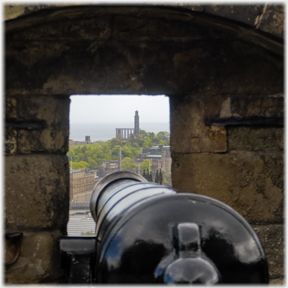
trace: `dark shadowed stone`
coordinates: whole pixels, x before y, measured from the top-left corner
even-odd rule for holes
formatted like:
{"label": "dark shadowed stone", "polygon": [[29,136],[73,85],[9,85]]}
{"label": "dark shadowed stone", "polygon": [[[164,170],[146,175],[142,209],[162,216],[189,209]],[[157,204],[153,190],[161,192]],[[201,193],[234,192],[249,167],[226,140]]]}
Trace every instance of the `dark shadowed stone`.
{"label": "dark shadowed stone", "polygon": [[[182,10],[164,10],[154,7],[139,8],[135,7],[119,8],[74,7],[62,9],[59,13],[50,11],[44,18],[33,14],[33,21],[28,17],[7,23],[6,50],[6,83],[7,93],[24,95],[28,93],[47,95],[56,94],[113,94],[117,93],[152,94],[208,93],[257,94],[268,94],[277,93],[283,89],[283,52],[270,53],[264,39],[250,42],[243,39],[247,29],[230,21]],[[18,30],[25,24],[29,25],[26,29]]]}
{"label": "dark shadowed stone", "polygon": [[284,248],[284,225],[279,225],[273,224],[275,225],[259,225],[257,226],[253,225],[254,230],[255,230],[263,246],[267,259],[269,267],[270,284],[279,284],[279,278],[284,277],[284,257],[285,253]]}

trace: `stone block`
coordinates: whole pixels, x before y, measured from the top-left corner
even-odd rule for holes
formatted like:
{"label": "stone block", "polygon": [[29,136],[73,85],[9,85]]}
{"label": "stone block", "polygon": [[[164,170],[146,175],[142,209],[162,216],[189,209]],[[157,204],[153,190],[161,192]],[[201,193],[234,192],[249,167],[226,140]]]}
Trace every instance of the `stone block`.
{"label": "stone block", "polygon": [[240,213],[245,219],[251,223],[283,223],[283,157],[282,153],[271,152],[266,154],[253,152],[236,152],[227,154],[200,153],[181,154],[183,153],[172,153],[172,181],[173,187],[181,191],[190,192],[206,195],[219,200],[227,204]]}
{"label": "stone block", "polygon": [[277,286],[283,286],[285,285],[285,281],[284,277],[280,277],[282,278],[273,279],[272,278],[269,282],[270,285]]}
{"label": "stone block", "polygon": [[283,150],[284,144],[284,134],[283,128],[277,127],[228,127],[227,130],[228,146],[228,150],[256,151],[278,151]]}
{"label": "stone block", "polygon": [[[6,144],[7,149],[6,153],[10,154],[15,152],[20,153],[43,152],[58,152],[67,153],[68,149],[69,131],[69,107],[70,99],[67,97],[51,97],[36,96],[32,97],[14,97],[7,105],[13,100],[14,110],[6,116],[6,120],[11,127],[6,129],[12,129],[16,131],[17,135],[17,142],[11,139],[11,131],[5,133],[10,137],[6,137]],[[12,147],[12,143],[15,145]],[[27,128],[24,127],[26,124]]]}
{"label": "stone block", "polygon": [[53,155],[44,155],[30,154],[28,155],[7,156],[5,160],[5,222],[7,229],[28,229],[65,228],[68,220],[69,200],[69,166],[67,156]]}
{"label": "stone block", "polygon": [[257,234],[260,240],[264,250],[268,263],[270,282],[270,284],[279,284],[279,277],[283,282],[284,272],[284,229],[283,225],[273,224],[275,225],[257,225],[253,227]]}
{"label": "stone block", "polygon": [[226,128],[218,126],[205,126],[204,119],[208,116],[213,116],[220,113],[221,105],[223,101],[223,97],[219,96],[215,97],[200,96],[186,97],[182,97],[170,97],[170,127],[171,131],[170,148],[172,152],[193,153],[198,152],[226,152],[227,150]]}
{"label": "stone block", "polygon": [[15,154],[17,151],[17,131],[12,129],[6,128],[5,133],[5,154],[7,155],[11,154]]}
{"label": "stone block", "polygon": [[17,116],[17,112],[16,108],[17,104],[17,100],[15,98],[11,97],[6,97],[5,100],[5,114],[6,118],[16,118]]}
{"label": "stone block", "polygon": [[262,14],[258,16],[257,22],[255,21],[256,26],[258,29],[276,36],[282,38],[284,34],[285,28],[284,30],[285,7],[284,3],[274,3],[279,5],[270,4],[266,4]]}
{"label": "stone block", "polygon": [[17,133],[19,134],[18,139],[18,153],[22,153],[41,152],[45,151],[48,152],[57,152],[68,153],[68,147],[69,127],[57,127],[50,128],[39,131],[33,131],[21,130]]}
{"label": "stone block", "polygon": [[59,279],[63,279],[64,275],[63,271],[61,270],[60,253],[58,240],[62,233],[58,230],[38,232],[27,232],[23,233],[23,237],[21,245],[21,252],[17,262],[6,267],[5,280],[5,284],[25,284],[48,283],[60,283]]}

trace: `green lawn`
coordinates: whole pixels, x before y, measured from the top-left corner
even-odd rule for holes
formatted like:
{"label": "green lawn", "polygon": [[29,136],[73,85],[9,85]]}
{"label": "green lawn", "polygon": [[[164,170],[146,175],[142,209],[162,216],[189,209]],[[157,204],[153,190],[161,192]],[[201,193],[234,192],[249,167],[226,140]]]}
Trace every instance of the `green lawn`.
{"label": "green lawn", "polygon": [[100,144],[95,143],[97,144],[90,144],[76,145],[69,145],[69,151],[77,149],[78,147],[82,148],[80,147],[87,146],[93,148],[94,148]]}

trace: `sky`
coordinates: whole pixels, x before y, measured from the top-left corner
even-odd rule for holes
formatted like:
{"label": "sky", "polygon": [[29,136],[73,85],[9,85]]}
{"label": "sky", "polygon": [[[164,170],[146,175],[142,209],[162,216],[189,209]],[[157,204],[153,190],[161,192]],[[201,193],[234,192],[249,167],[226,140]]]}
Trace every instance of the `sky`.
{"label": "sky", "polygon": [[135,112],[137,109],[142,123],[169,123],[169,117],[170,113],[169,108],[169,97],[162,95],[157,96],[137,95],[104,95],[74,95],[70,96],[71,101],[70,106],[70,124],[91,123],[97,123],[99,124],[121,122],[121,123],[130,122],[134,118]]}

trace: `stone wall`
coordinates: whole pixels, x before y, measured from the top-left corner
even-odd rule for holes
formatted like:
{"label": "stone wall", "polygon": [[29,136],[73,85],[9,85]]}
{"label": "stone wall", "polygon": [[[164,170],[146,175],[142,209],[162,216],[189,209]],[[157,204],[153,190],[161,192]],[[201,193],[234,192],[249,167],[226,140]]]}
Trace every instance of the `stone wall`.
{"label": "stone wall", "polygon": [[[58,238],[66,233],[69,201],[69,167],[67,158],[69,127],[69,96],[73,94],[165,94],[170,97],[172,170],[173,186],[181,190],[209,195],[227,203],[246,218],[255,228],[266,251],[270,268],[271,283],[283,282],[283,65],[283,5],[220,6],[216,5],[199,5],[183,6],[179,7],[137,6],[101,6],[57,7],[53,6],[19,7],[16,14],[10,13],[5,24],[5,100],[6,106],[5,159],[5,232],[9,235],[22,234],[20,258],[6,267],[5,276],[6,283],[58,283],[65,280],[60,265]],[[5,252],[12,254],[16,247],[10,244]]]}
{"label": "stone wall", "polygon": [[[61,97],[46,97],[36,96],[24,97],[15,96],[6,97],[6,109],[5,174],[5,226],[6,234],[12,235],[22,233],[21,251],[19,259],[13,264],[6,266],[5,281],[9,283],[25,283],[58,282],[63,276],[60,267],[60,260],[58,240],[60,236],[66,233],[66,224],[68,220],[69,198],[69,164],[66,154],[68,150],[69,122],[69,98]],[[13,250],[13,246],[8,246],[6,253]]]}

